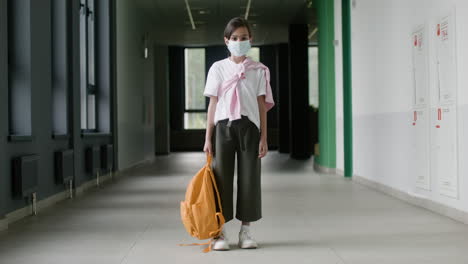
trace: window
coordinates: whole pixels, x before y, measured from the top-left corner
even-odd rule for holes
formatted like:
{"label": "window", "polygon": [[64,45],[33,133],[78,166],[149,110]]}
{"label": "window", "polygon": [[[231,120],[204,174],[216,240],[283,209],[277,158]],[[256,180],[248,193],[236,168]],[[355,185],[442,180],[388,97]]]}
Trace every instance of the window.
{"label": "window", "polygon": [[31,22],[31,6],[30,1],[24,0],[11,0],[7,2],[8,28],[8,82],[9,104],[9,132],[10,136],[32,136],[31,113]]}
{"label": "window", "polygon": [[94,0],[80,0],[80,79],[81,87],[80,86],[81,93],[81,130],[92,132],[97,130],[96,106],[97,98],[97,94],[95,78],[95,21],[96,17]]}
{"label": "window", "polygon": [[58,0],[54,0],[51,2],[52,40],[52,48],[51,52],[52,56],[52,118],[53,122],[52,127],[53,131],[52,132],[53,135],[68,135],[68,126],[67,122],[68,118],[68,91],[70,78],[69,69],[69,44],[68,39],[70,30],[69,29],[69,1]]}
{"label": "window", "polygon": [[205,48],[187,48],[184,50],[185,70],[185,98],[184,121],[184,129],[206,129],[206,123],[207,113],[206,106],[206,99],[203,94],[205,83],[206,74],[205,69]]}
{"label": "window", "polygon": [[257,62],[260,61],[260,48],[258,47],[253,47],[248,51],[247,56],[248,56],[252,58],[252,60],[257,61]]}
{"label": "window", "polygon": [[316,108],[320,107],[319,106],[319,98],[318,91],[319,93],[318,80],[318,47],[316,46],[309,46],[308,49],[309,81],[309,105],[311,105]]}

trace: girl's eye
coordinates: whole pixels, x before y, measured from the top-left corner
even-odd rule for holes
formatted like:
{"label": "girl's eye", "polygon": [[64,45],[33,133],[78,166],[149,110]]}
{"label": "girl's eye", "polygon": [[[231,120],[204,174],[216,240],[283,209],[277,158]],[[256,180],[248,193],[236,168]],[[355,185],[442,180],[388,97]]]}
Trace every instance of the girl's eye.
{"label": "girl's eye", "polygon": [[237,37],[232,37],[231,40],[234,41],[238,41],[238,39],[242,41],[248,40],[248,38],[246,37],[239,38]]}

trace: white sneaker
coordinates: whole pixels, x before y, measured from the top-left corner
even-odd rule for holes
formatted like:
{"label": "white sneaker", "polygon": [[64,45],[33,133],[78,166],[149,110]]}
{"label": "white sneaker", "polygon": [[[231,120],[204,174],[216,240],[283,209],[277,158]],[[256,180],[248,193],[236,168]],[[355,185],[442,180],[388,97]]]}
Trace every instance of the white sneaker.
{"label": "white sneaker", "polygon": [[248,227],[242,226],[240,231],[239,234],[239,241],[238,246],[243,249],[254,249],[258,247],[258,246],[257,242],[253,239],[251,234],[250,233],[250,228]]}
{"label": "white sneaker", "polygon": [[215,238],[214,240],[212,249],[214,250],[223,251],[229,250],[230,248],[228,239],[225,233],[225,231],[222,231],[219,237]]}

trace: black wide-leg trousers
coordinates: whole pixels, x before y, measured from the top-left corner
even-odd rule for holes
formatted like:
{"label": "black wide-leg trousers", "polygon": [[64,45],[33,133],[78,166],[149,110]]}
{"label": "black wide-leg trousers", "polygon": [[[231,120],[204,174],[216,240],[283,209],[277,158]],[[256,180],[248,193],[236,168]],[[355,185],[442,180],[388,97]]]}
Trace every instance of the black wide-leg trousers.
{"label": "black wide-leg trousers", "polygon": [[236,219],[246,222],[251,222],[259,220],[262,216],[261,205],[261,159],[258,158],[259,152],[260,131],[256,125],[245,116],[240,119],[234,120],[230,122],[226,119],[218,121],[215,127],[215,132],[212,141],[214,159],[212,164],[217,186],[220,193],[222,207],[225,220],[227,222],[233,219],[233,191],[235,160],[237,153],[237,186]]}

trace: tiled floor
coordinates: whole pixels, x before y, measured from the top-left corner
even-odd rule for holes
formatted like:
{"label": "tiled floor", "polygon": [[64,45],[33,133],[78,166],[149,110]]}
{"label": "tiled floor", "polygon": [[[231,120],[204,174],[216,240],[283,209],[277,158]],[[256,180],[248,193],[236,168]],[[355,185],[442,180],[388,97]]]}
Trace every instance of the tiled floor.
{"label": "tiled floor", "polygon": [[129,263],[191,263],[295,263],[327,264],[331,263],[364,264],[441,263],[445,264],[468,263],[468,226],[431,212],[405,203],[335,175],[322,175],[313,172],[312,161],[298,161],[289,159],[288,155],[271,151],[262,162],[262,186],[263,218],[252,225],[252,233],[259,243],[261,248],[254,250],[237,249],[237,234],[240,224],[239,220],[233,220],[226,225],[231,243],[231,251],[203,253],[200,246],[180,247],[176,244],[198,242],[187,234],[180,220],[179,203],[184,197],[185,188],[191,177],[204,163],[204,153],[178,153],[156,159],[155,163],[138,169],[96,191],[92,191],[79,198],[63,202],[45,211],[41,211],[37,217],[30,217],[10,226],[9,230],[0,234],[0,264],[38,263],[51,264],[78,263],[82,264]]}

